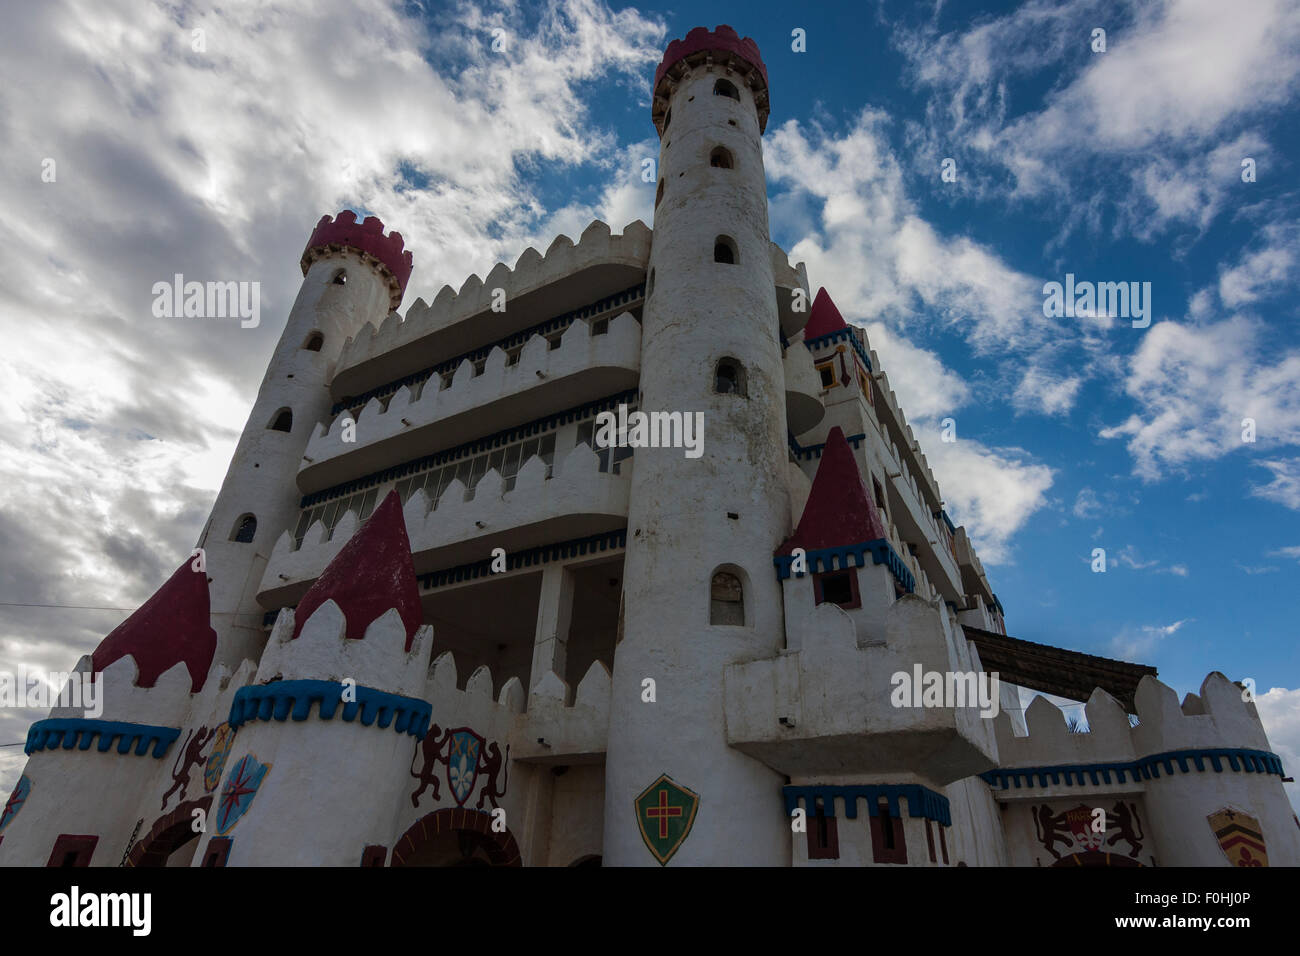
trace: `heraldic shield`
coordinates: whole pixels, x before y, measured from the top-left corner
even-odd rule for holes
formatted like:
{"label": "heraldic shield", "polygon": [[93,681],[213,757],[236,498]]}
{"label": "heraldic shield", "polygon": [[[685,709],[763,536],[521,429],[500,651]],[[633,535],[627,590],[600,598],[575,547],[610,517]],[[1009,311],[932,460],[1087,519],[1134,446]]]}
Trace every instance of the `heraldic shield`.
{"label": "heraldic shield", "polygon": [[215,731],[210,753],[207,759],[203,775],[205,791],[212,792],[218,786],[228,756],[233,746],[235,732],[228,723],[222,723]]}
{"label": "heraldic shield", "polygon": [[252,754],[243,757],[233,766],[219,796],[216,833],[223,836],[230,831],[250,806],[271,765],[259,762]]}
{"label": "heraldic shield", "polygon": [[665,865],[689,835],[701,800],[697,794],[677,784],[665,774],[661,776],[635,799],[635,808],[639,830],[647,847],[661,865]]}
{"label": "heraldic shield", "polygon": [[463,805],[473,791],[479,767],[479,758],[485,739],[467,727],[449,731],[450,744],[447,761],[447,778],[452,795],[458,806]]}
{"label": "heraldic shield", "polygon": [[1252,816],[1231,808],[1224,808],[1206,817],[1231,865],[1237,867],[1268,867],[1268,862],[1260,822]]}

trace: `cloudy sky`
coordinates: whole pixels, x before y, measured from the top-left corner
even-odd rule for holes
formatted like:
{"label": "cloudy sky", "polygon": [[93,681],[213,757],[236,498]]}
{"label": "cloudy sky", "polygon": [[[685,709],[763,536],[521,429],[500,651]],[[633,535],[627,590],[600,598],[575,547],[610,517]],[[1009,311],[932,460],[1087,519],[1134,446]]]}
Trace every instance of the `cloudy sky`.
{"label": "cloudy sky", "polygon": [[[1264,723],[1291,773],[1300,768],[1300,654],[1291,604],[1300,583],[1300,340],[1298,335],[1300,6],[1285,2],[852,3],[849,18],[819,5],[701,0],[676,8],[555,0],[545,4],[292,0],[203,4],[138,0],[5,1],[0,50],[0,215],[9,234],[0,261],[0,377],[8,411],[0,419],[0,669],[67,669],[154,590],[196,542],[298,285],[301,247],[319,215],[349,207],[378,214],[415,252],[407,304],[564,233],[576,237],[590,220],[652,222],[653,183],[641,182],[641,159],[658,155],[649,109],[650,80],[666,41],[700,24],[730,23],[759,42],[771,76],[772,112],[765,143],[773,236],[869,335],[934,468],[953,518],[970,529],[1017,637],[1155,665],[1180,694],[1196,690],[1209,670],[1256,681]],[[154,318],[151,287],[173,275],[261,282],[262,324]],[[1070,273],[1083,282],[1151,282],[1150,326],[1109,314],[1045,317],[1043,286]],[[0,711],[0,745],[20,742],[37,711]],[[0,794],[21,771],[21,747],[0,747]],[[954,419],[958,441],[939,441],[943,419]],[[1092,572],[1094,548],[1106,549],[1107,573]],[[792,50],[793,30],[806,31],[806,52]]]}

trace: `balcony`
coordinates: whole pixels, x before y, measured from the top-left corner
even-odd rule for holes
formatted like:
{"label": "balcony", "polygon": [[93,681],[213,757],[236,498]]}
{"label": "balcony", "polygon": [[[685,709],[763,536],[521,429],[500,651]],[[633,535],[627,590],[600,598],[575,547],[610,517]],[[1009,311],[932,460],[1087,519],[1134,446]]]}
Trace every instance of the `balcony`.
{"label": "balcony", "polygon": [[[804,263],[792,267],[785,252],[775,243],[770,243],[770,250],[780,328],[787,341],[793,339],[806,325],[810,315],[811,299]],[[803,308],[795,311],[795,290],[800,290],[803,297]]]}
{"label": "balcony", "polygon": [[977,652],[965,638],[949,634],[945,616],[916,596],[905,596],[888,608],[883,623],[884,640],[858,644],[854,624],[847,613],[828,603],[813,607],[810,589],[787,588],[787,627],[796,629],[790,644],[799,648],[774,658],[731,665],[725,670],[724,703],[728,743],[784,775],[806,777],[842,775],[847,767],[870,767],[873,773],[918,774],[939,787],[995,766],[997,750],[993,716],[983,716],[976,706],[893,706],[893,675],[900,672],[911,675],[919,664],[923,672],[978,673],[981,669]]}
{"label": "balcony", "polygon": [[[609,225],[593,220],[575,244],[568,236],[557,236],[543,255],[530,246],[518,259],[513,269],[500,262],[483,279],[471,275],[457,291],[445,285],[430,305],[418,298],[403,318],[393,312],[378,329],[370,326],[344,346],[330,390],[336,399],[346,395],[355,395],[428,367],[430,359],[465,353],[545,320],[643,283],[651,248],[651,230],[638,220],[625,226],[622,234],[612,234]],[[497,288],[504,292],[505,311],[494,311]]]}
{"label": "balcony", "polygon": [[[556,541],[582,537],[623,527],[626,522],[632,460],[622,461],[618,473],[602,472],[600,457],[585,444],[579,444],[557,463],[551,475],[541,457],[533,455],[520,468],[511,491],[497,470],[488,470],[469,493],[458,478],[447,485],[432,508],[422,487],[406,500],[403,509],[417,574],[486,558],[499,546],[510,553]],[[358,514],[348,509],[330,534],[319,520],[306,533],[300,548],[295,548],[293,535],[287,530],[276,543],[259,588],[258,601],[268,608],[296,604],[359,526]],[[379,501],[388,490],[381,488]]]}
{"label": "balcony", "polygon": [[529,420],[635,387],[639,381],[641,326],[627,311],[607,322],[607,330],[597,335],[598,326],[575,320],[557,339],[533,335],[514,356],[496,347],[478,368],[466,359],[447,382],[433,376],[421,385],[400,388],[385,407],[373,397],[355,417],[355,442],[343,442],[343,412],[332,423],[319,425],[310,440],[297,478],[300,489],[307,494],[351,480],[397,462],[412,459],[431,449],[448,448]]}

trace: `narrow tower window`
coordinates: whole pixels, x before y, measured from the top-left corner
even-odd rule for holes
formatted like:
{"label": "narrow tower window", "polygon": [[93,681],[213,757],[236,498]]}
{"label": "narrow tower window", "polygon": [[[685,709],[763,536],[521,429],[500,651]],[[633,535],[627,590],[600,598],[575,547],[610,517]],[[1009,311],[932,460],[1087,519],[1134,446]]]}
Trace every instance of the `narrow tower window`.
{"label": "narrow tower window", "polygon": [[725,147],[717,146],[710,154],[710,166],[714,168],[732,169],[734,165],[732,154]]}
{"label": "narrow tower window", "polygon": [[714,261],[719,263],[734,264],[737,262],[738,258],[736,251],[735,241],[726,235],[716,237],[714,252]]}
{"label": "narrow tower window", "polygon": [[744,616],[743,586],[739,576],[731,571],[719,570],[713,574],[711,581],[710,612],[710,625],[744,626]]}
{"label": "narrow tower window", "polygon": [[737,360],[728,357],[718,360],[715,372],[715,383],[714,390],[719,394],[733,394],[743,397],[747,396],[744,368]]}
{"label": "narrow tower window", "polygon": [[739,101],[740,97],[737,89],[734,84],[725,79],[718,79],[714,85],[714,95],[722,95],[730,98]]}
{"label": "narrow tower window", "polygon": [[648,298],[653,292],[655,277],[655,270],[652,268],[649,275],[646,290],[646,297]]}
{"label": "narrow tower window", "polygon": [[666,133],[671,121],[671,110],[668,110],[665,114],[664,120],[663,129]]}
{"label": "narrow tower window", "polygon": [[257,526],[256,518],[251,513],[241,516],[236,522],[230,540],[239,543],[251,543],[254,539]]}
{"label": "narrow tower window", "polygon": [[323,335],[317,331],[313,331],[307,338],[304,343],[303,348],[310,351],[320,351],[323,344]]}
{"label": "narrow tower window", "polygon": [[336,285],[346,285],[347,281],[347,277],[346,270],[339,268],[332,277],[331,282]]}
{"label": "narrow tower window", "polygon": [[282,408],[277,412],[269,426],[269,429],[283,432],[291,432],[292,428],[292,413],[290,409],[286,408]]}
{"label": "narrow tower window", "polygon": [[659,205],[663,198],[665,186],[665,181],[661,178],[658,183],[655,201],[655,209]]}

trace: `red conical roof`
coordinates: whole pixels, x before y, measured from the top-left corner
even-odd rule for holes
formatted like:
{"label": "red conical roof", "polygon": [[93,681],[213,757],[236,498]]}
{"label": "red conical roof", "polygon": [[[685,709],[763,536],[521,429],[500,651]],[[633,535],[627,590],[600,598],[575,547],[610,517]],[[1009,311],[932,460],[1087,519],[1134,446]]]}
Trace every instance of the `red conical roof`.
{"label": "red conical roof", "polygon": [[810,552],[827,548],[841,547],[887,538],[887,533],[875,505],[864,484],[853,453],[840,427],[836,426],[829,433],[811,489],[796,531],[776,552],[778,556],[790,555],[796,546]]}
{"label": "red conical roof", "polygon": [[334,600],[346,617],[346,638],[356,640],[363,639],[368,626],[391,608],[397,609],[405,626],[407,652],[411,649],[414,635],[422,620],[422,611],[400,499],[394,489],[385,499],[330,563],[297,605],[292,639],[296,639],[309,618],[326,600]]}
{"label": "red conical roof", "polygon": [[804,333],[804,342],[847,328],[847,324],[824,287],[818,291],[814,300],[809,320]]}
{"label": "red conical roof", "polygon": [[136,660],[138,671],[136,686],[151,689],[162,674],[179,662],[184,662],[191,676],[191,692],[197,692],[202,689],[215,654],[217,635],[210,622],[209,590],[206,572],[192,570],[192,558],[187,558],[172,576],[138,609],[103,640],[92,654],[93,672],[99,673],[116,661],[129,655]]}

